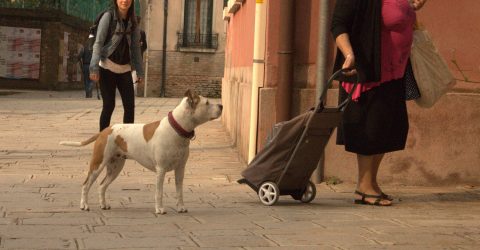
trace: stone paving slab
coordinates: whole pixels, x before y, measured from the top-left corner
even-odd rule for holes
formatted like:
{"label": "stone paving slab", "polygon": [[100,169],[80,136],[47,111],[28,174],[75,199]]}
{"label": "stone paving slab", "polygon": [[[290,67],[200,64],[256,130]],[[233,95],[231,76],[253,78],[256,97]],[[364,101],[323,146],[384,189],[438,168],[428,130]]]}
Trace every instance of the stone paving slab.
{"label": "stone paving slab", "polygon": [[[385,186],[385,191],[397,198],[393,207],[360,206],[352,204],[353,183],[331,186],[324,184],[317,185],[317,197],[311,204],[303,204],[283,195],[276,206],[268,207],[261,205],[255,192],[247,186],[235,183],[246,164],[240,160],[236,149],[219,120],[210,122],[197,129],[197,138],[192,143],[184,184],[184,199],[189,212],[181,215],[175,212],[175,194],[174,177],[172,173],[166,175],[164,202],[167,215],[155,215],[154,208],[155,174],[129,160],[118,178],[110,187],[106,197],[113,209],[106,211],[99,209],[95,183],[90,194],[91,212],[79,211],[80,188],[87,174],[92,147],[70,148],[57,145],[60,140],[84,140],[97,132],[101,102],[93,99],[85,100],[81,91],[61,92],[25,91],[19,94],[0,97],[0,248],[9,249],[248,249],[256,250],[273,249],[480,249],[480,188],[468,186],[445,187]],[[146,123],[160,119],[178,103],[180,99],[158,98],[136,98],[136,122]],[[122,107],[119,98],[111,123],[118,123],[122,118]]]}

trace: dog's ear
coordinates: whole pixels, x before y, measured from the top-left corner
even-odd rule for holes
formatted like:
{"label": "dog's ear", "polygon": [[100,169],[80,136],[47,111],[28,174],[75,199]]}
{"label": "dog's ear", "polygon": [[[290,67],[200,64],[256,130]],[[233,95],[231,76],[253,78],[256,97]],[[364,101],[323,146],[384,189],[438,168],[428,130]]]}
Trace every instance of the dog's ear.
{"label": "dog's ear", "polygon": [[188,88],[184,94],[185,97],[187,97],[191,96],[191,90],[189,89]]}
{"label": "dog's ear", "polygon": [[185,91],[185,95],[187,98],[187,102],[192,109],[195,109],[197,105],[200,101],[200,97],[193,91],[189,89],[187,89],[186,93]]}

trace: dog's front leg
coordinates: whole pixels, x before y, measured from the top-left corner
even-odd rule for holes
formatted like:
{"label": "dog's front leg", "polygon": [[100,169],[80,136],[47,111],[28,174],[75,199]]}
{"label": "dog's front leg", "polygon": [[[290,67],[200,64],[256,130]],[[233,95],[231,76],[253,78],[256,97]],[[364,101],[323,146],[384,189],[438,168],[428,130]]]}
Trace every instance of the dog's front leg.
{"label": "dog's front leg", "polygon": [[185,213],[189,211],[184,207],[183,198],[183,186],[184,172],[185,168],[183,167],[177,167],[179,168],[175,169],[175,181],[176,185],[177,201],[177,212],[180,213]]}
{"label": "dog's front leg", "polygon": [[165,169],[159,166],[158,165],[156,170],[157,174],[157,182],[155,198],[155,204],[156,214],[165,214],[166,212],[164,209],[163,204],[163,200],[162,202],[163,196],[163,188],[164,180],[166,172]]}

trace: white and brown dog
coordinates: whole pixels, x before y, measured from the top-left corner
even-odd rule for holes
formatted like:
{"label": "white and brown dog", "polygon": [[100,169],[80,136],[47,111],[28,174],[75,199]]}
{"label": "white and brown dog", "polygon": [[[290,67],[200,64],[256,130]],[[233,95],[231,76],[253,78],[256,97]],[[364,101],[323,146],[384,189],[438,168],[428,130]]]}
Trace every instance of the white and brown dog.
{"label": "white and brown dog", "polygon": [[87,178],[83,184],[80,205],[81,210],[89,210],[88,201],[88,193],[90,188],[104,168],[106,168],[106,175],[99,187],[99,193],[100,205],[102,209],[110,209],[105,200],[105,192],[108,186],[112,183],[122,170],[126,159],[131,159],[135,160],[148,169],[156,172],[157,180],[155,199],[156,214],[166,214],[162,201],[164,177],[167,171],[175,170],[175,178],[177,198],[177,211],[181,213],[187,212],[183,202],[183,188],[184,170],[189,154],[189,148],[190,140],[195,136],[194,129],[201,124],[220,117],[222,110],[222,105],[209,103],[208,99],[198,95],[188,89],[180,104],[162,120],[147,124],[117,124],[107,128],[84,142],[72,142],[66,141],[60,142],[61,145],[74,146],[84,146],[95,141],[90,167]]}

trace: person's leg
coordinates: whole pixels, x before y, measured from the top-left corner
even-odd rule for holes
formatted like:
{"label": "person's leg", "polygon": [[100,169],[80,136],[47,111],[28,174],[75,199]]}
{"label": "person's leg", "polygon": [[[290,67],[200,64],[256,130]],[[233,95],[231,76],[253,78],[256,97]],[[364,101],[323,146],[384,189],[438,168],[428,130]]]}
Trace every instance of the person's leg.
{"label": "person's leg", "polygon": [[100,118],[100,131],[108,127],[110,124],[111,117],[115,107],[115,94],[116,88],[115,77],[115,73],[105,69],[100,68],[100,78],[99,83],[103,102],[103,106]]}
{"label": "person's leg", "polygon": [[384,198],[390,201],[393,201],[393,197],[390,196],[390,195],[383,193],[382,189],[379,186],[377,180],[378,170],[382,160],[385,154],[377,154],[379,155],[374,155],[374,167],[375,165],[374,174],[375,177],[373,181],[373,186],[376,192],[382,195],[383,197]]}
{"label": "person's leg", "polygon": [[373,156],[373,167],[374,165],[373,173],[372,173],[374,177],[372,183],[374,188],[376,192],[381,193],[382,193],[377,181],[378,170],[381,162],[385,154],[378,154]]}
{"label": "person's leg", "polygon": [[[364,194],[369,195],[381,195],[381,193],[376,190],[378,186],[376,183],[376,178],[378,171],[379,165],[384,154],[372,155],[365,155],[357,154],[358,170],[358,174],[357,191]],[[380,205],[390,205],[391,201],[384,199],[380,199]],[[367,197],[369,198],[365,198],[365,202],[374,203],[378,198]],[[358,200],[363,197],[359,194],[356,194]]]}
{"label": "person's leg", "polygon": [[134,123],[135,98],[132,78],[131,71],[120,75],[117,75],[118,83],[117,82],[117,87],[121,96],[122,101],[124,109],[124,113],[123,122],[126,123]]}
{"label": "person's leg", "polygon": [[[89,76],[86,89],[87,93],[87,98],[92,98],[93,96],[93,85],[94,83],[91,79],[90,81],[90,77]],[[89,72],[88,74],[90,75],[90,70],[87,72]]]}
{"label": "person's leg", "polygon": [[86,98],[88,98],[88,89],[90,81],[89,73],[89,69],[88,65],[83,64],[82,67],[83,76],[84,86],[85,90]]}
{"label": "person's leg", "polygon": [[368,155],[363,155],[357,154],[358,171],[357,190],[361,191],[362,192],[366,192],[370,194],[374,194],[373,182],[374,176],[374,156]]}

